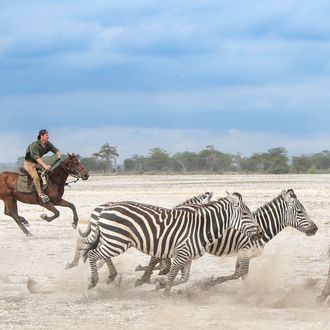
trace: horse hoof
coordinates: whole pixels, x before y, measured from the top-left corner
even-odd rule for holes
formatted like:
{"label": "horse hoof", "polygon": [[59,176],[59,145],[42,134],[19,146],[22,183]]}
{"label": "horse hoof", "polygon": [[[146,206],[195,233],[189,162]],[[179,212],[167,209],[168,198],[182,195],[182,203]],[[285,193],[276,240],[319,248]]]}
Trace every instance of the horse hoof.
{"label": "horse hoof", "polygon": [[143,271],[143,267],[140,265],[138,265],[135,270],[136,271]]}
{"label": "horse hoof", "polygon": [[73,229],[77,229],[77,224],[73,223],[72,226]]}
{"label": "horse hoof", "polygon": [[26,235],[28,237],[32,237],[34,235],[29,232],[27,232]]}
{"label": "horse hoof", "polygon": [[30,227],[30,225],[28,221],[24,219],[24,220],[21,221],[24,226],[26,227]]}
{"label": "horse hoof", "polygon": [[41,214],[40,216],[42,219],[47,221],[47,214]]}

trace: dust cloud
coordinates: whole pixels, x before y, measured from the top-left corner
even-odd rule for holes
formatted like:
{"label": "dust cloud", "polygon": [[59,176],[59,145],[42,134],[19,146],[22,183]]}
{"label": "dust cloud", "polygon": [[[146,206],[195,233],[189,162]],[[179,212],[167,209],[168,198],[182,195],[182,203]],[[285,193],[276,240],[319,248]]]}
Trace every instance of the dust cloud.
{"label": "dust cloud", "polygon": [[28,220],[33,237],[25,237],[13,220],[4,214],[0,215],[0,254],[1,258],[0,279],[0,327],[8,329],[200,329],[312,329],[324,329],[330,325],[329,298],[322,304],[317,299],[326,281],[329,263],[328,250],[329,245],[330,175],[285,175],[281,176],[263,175],[191,175],[177,176],[111,176],[105,177],[91,176],[87,182],[78,182],[65,192],[64,198],[76,205],[80,220],[80,228],[84,229],[93,208],[102,203],[110,201],[131,200],[171,207],[193,195],[212,190],[215,198],[226,196],[225,191],[241,193],[246,204],[253,210],[275,198],[284,189],[293,188],[312,219],[320,228],[315,236],[309,237],[291,228],[287,228],[267,244],[262,255],[251,260],[249,276],[246,280],[234,280],[211,288],[207,287],[208,279],[233,273],[236,260],[234,256],[223,258],[207,255],[192,262],[190,281],[174,288],[170,297],[166,297],[161,290],[154,290],[159,277],[154,271],[151,284],[135,287],[134,282],[142,273],[134,271],[137,265],[147,263],[150,258],[133,249],[113,259],[119,275],[112,284],[106,285],[107,267],[99,269],[100,281],[95,288],[88,290],[89,266],[81,261],[77,267],[65,271],[66,264],[72,260],[78,232],[71,228],[72,212],[60,207],[61,217],[48,224],[38,217],[45,211],[39,206],[19,204],[20,214]]}

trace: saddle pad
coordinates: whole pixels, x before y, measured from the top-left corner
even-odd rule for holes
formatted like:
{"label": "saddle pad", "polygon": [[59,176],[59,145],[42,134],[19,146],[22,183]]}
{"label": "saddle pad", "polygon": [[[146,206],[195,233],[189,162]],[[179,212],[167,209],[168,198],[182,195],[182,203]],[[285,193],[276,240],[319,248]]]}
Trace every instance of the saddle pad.
{"label": "saddle pad", "polygon": [[32,193],[32,187],[28,185],[28,176],[26,175],[19,175],[17,181],[17,187],[16,187],[18,192],[25,193]]}

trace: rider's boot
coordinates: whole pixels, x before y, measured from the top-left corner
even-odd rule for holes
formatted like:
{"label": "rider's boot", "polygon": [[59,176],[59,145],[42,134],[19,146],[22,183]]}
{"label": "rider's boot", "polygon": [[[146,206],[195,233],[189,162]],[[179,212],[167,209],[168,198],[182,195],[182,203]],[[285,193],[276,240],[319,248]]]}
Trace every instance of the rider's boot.
{"label": "rider's boot", "polygon": [[43,193],[39,195],[40,198],[43,203],[46,203],[50,201],[49,197],[45,194]]}

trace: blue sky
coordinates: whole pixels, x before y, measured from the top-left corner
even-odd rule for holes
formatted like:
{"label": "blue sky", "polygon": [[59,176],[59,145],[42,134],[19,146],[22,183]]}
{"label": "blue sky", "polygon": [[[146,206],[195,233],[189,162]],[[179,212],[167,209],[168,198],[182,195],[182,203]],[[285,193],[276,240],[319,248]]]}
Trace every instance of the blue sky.
{"label": "blue sky", "polygon": [[324,0],[252,1],[197,1],[97,0],[93,1],[3,0],[0,4],[0,155],[0,162],[11,162],[24,155],[26,146],[35,139],[39,129],[46,128],[50,131],[50,140],[64,152],[74,152],[86,157],[97,151],[106,142],[116,146],[120,155],[119,162],[135,154],[146,155],[151,148],[159,147],[171,153],[188,150],[197,152],[211,144],[223,152],[240,153],[246,156],[280,146],[285,147],[290,155],[308,154],[330,149],[330,23],[330,2]]}

